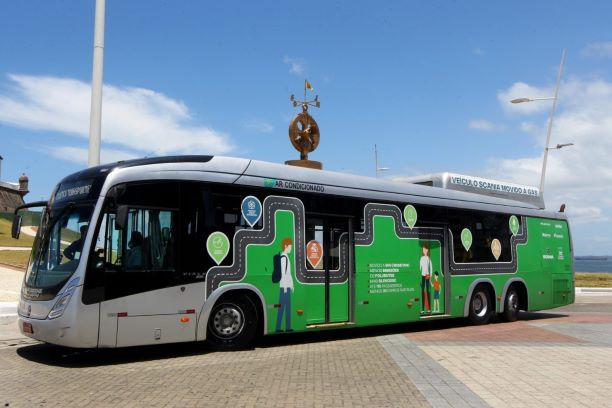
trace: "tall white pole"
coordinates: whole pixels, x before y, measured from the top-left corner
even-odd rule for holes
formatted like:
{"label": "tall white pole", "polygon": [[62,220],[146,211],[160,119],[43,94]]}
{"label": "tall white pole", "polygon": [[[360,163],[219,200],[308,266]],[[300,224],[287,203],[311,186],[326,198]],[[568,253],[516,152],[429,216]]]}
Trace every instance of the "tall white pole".
{"label": "tall white pole", "polygon": [[105,6],[105,0],[96,0],[94,42],[93,68],[92,81],[92,90],[89,139],[88,162],[89,167],[100,165],[101,120],[102,100],[103,68],[104,44]]}
{"label": "tall white pole", "polygon": [[565,58],[565,48],[562,52],[561,61],[559,68],[557,80],[553,102],[551,111],[548,123],[547,134],[544,151],[543,164],[542,168],[540,186],[539,185],[540,194],[543,198],[544,189],[545,175],[547,163],[547,159],[551,134],[553,123],[554,115],[556,108],[558,98],[558,94]]}
{"label": "tall white pole", "polygon": [[378,164],[377,145],[375,143],[374,147],[375,155],[375,176],[378,177],[378,173],[379,169]]}

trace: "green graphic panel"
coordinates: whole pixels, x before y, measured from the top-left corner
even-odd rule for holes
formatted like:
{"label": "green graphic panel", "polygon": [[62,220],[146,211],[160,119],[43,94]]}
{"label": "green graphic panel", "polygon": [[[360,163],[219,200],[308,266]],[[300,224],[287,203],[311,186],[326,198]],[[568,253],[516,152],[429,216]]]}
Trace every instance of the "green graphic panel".
{"label": "green graphic panel", "polygon": [[[295,276],[295,256],[294,217],[292,212],[280,210],[275,212],[275,223],[274,240],[268,245],[249,244],[246,248],[246,274],[242,282],[251,284],[258,288],[264,296],[268,317],[268,330],[271,334],[275,331],[277,316],[279,308],[274,306],[280,304],[280,288],[279,283],[272,283],[273,260],[274,256],[282,252],[281,243],[284,238],[290,238],[293,242],[293,250],[289,254],[294,290],[290,297],[291,330],[301,330],[305,328],[306,322],[305,313],[298,314],[296,310],[304,310],[305,294],[304,287],[297,280]],[[281,329],[285,330],[285,321],[283,317]]]}
{"label": "green graphic panel", "polygon": [[509,279],[516,278],[522,279],[527,287],[529,310],[533,311],[551,308],[574,302],[572,264],[572,256],[570,252],[568,225],[566,221],[535,218],[527,218],[526,224],[528,235],[528,242],[517,246],[517,272],[513,274],[480,274],[476,276],[453,276],[451,284],[452,288],[450,315],[455,316],[463,316],[465,304],[470,301],[467,297],[470,286],[475,279],[489,278],[493,283],[497,298],[496,303],[497,311],[501,310],[502,294],[506,283]]}
{"label": "green graphic panel", "polygon": [[404,216],[404,218],[409,228],[411,229],[416,225],[417,219],[417,212],[414,206],[412,205],[406,205],[403,212]]}
{"label": "green graphic panel", "polygon": [[[306,317],[306,324],[316,324],[325,322],[325,286],[322,284],[311,284],[309,285],[302,285],[302,289],[305,294],[305,303],[306,303],[304,312]],[[275,315],[273,319],[277,319]]]}
{"label": "green graphic panel", "polygon": [[348,282],[341,284],[334,284],[330,285],[330,322],[344,322],[349,320],[349,301]]}
{"label": "green graphic panel", "polygon": [[514,215],[512,215],[509,219],[509,227],[512,233],[512,235],[517,235],[518,231],[519,231],[520,225],[518,218]]}
{"label": "green graphic panel", "polygon": [[[572,259],[569,246],[569,235],[566,221],[529,218],[528,225],[531,237],[534,232],[539,244],[537,248],[533,248],[531,254],[539,261],[539,265],[535,262],[534,268],[539,266],[540,272],[532,277],[534,284],[529,289],[530,305],[533,311],[567,303],[563,299],[562,292],[571,292],[567,288],[572,285],[571,265]],[[573,290],[571,296],[573,300]],[[568,293],[565,298],[570,296]]]}
{"label": "green graphic panel", "polygon": [[229,252],[230,246],[229,240],[227,236],[222,232],[217,231],[210,234],[207,240],[207,249],[208,253],[218,265],[223,261]]}
{"label": "green graphic panel", "polygon": [[428,240],[410,239],[401,239],[396,235],[393,217],[375,216],[373,222],[374,240],[370,246],[355,246],[356,274],[356,323],[362,325],[401,322],[421,319],[422,312],[426,307],[421,283],[425,281],[425,287],[428,291],[429,309],[433,308],[434,291],[431,284],[421,277],[420,263],[423,252],[423,246],[426,242],[429,247],[429,256],[432,266],[431,271],[439,273],[440,291],[439,301],[440,313],[444,313],[444,279],[442,275],[440,242]]}
{"label": "green graphic panel", "polygon": [[464,228],[461,233],[461,240],[462,244],[466,251],[470,250],[472,244],[473,238],[472,234],[470,230],[466,228]]}

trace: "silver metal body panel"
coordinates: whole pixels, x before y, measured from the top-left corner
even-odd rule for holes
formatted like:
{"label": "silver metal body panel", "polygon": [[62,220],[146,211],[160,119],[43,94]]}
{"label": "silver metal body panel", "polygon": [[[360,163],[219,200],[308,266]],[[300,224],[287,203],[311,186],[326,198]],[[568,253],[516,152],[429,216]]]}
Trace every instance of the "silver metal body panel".
{"label": "silver metal body panel", "polygon": [[249,166],[249,160],[220,157],[214,157],[209,162],[201,163],[196,162],[174,163],[161,163],[138,166],[113,169],[108,176],[101,191],[101,195],[105,196],[109,189],[116,185],[121,183],[141,181],[163,180],[206,181],[224,183],[233,183],[237,178]]}
{"label": "silver metal body panel", "polygon": [[197,327],[196,340],[206,340],[208,320],[213,307],[218,299],[224,294],[236,290],[244,290],[249,291],[257,295],[261,304],[263,312],[263,335],[268,334],[267,327],[268,317],[265,299],[261,291],[251,284],[228,284],[217,289],[211,294],[203,305],[199,314]]}
{"label": "silver metal body panel", "polygon": [[[86,305],[81,302],[82,286],[78,286],[75,290],[71,298],[62,315],[55,319],[35,319],[19,314],[18,321],[19,328],[23,335],[45,342],[69,347],[84,348],[98,347],[98,328],[99,304]],[[31,323],[33,330],[33,334],[23,332],[23,322]],[[22,300],[22,302],[34,304],[39,302],[29,302]],[[53,302],[53,304],[62,295],[60,294]]]}
{"label": "silver metal body panel", "polygon": [[396,180],[400,182],[427,185],[438,188],[475,193],[484,196],[496,197],[518,201],[533,205],[540,209],[544,209],[544,201],[540,191],[537,187],[517,184],[499,180],[495,180],[447,172],[442,172],[410,177],[398,177]]}
{"label": "silver metal body panel", "polygon": [[[254,186],[263,186],[266,179],[272,179],[319,185],[323,187],[323,191],[318,193],[363,198],[372,201],[380,200],[389,201],[401,201],[409,203],[478,210],[556,219],[567,219],[564,213],[545,211],[536,205],[519,201],[472,193],[379,179],[369,177],[317,170],[257,161],[253,160],[244,173],[235,183]],[[295,189],[303,192],[308,190]]]}

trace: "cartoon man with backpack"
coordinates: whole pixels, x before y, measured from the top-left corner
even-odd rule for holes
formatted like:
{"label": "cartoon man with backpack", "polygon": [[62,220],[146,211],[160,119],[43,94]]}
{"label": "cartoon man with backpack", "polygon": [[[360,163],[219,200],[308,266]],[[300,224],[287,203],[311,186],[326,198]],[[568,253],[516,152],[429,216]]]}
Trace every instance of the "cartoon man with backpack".
{"label": "cartoon man with backpack", "polygon": [[278,310],[276,325],[276,332],[282,332],[281,327],[283,315],[285,315],[285,331],[288,332],[292,331],[291,326],[291,294],[294,290],[293,280],[291,270],[291,264],[288,256],[292,249],[292,242],[291,238],[284,238],[281,243],[282,253],[274,255],[273,262],[273,268],[272,281],[279,284],[280,290],[279,301],[280,307]]}

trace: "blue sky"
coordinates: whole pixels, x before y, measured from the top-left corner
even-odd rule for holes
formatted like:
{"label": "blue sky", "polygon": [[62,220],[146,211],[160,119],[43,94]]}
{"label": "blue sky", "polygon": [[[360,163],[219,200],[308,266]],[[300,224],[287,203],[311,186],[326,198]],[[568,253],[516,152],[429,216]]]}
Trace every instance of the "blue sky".
{"label": "blue sky", "polygon": [[[612,125],[612,3],[604,1],[511,1],[441,1],[351,2],[347,1],[275,2],[127,1],[107,0],[102,140],[104,161],[164,154],[213,153],[278,162],[298,158],[287,138],[287,125],[297,110],[290,105],[289,94],[302,94],[304,77],[309,79],[322,102],[321,109],[312,111],[321,129],[321,144],[310,158],[321,161],[328,170],[374,176],[373,143],[378,143],[380,165],[392,168],[382,176],[392,178],[446,170],[537,186],[550,101],[513,106],[506,102],[514,97],[552,96],[562,48],[568,51],[551,143],[574,142],[576,146],[550,153],[546,189],[546,203],[551,209],[567,202],[577,254],[612,254],[612,169],[610,165]],[[0,151],[3,157],[2,180],[15,181],[23,171],[30,177],[30,201],[47,198],[58,179],[86,166],[86,156],[92,56],[94,0],[86,1],[5,1],[0,4]]]}

